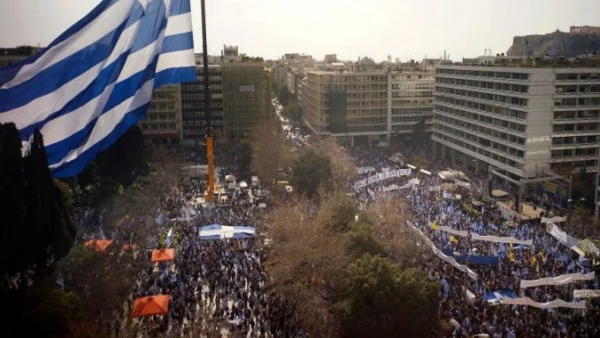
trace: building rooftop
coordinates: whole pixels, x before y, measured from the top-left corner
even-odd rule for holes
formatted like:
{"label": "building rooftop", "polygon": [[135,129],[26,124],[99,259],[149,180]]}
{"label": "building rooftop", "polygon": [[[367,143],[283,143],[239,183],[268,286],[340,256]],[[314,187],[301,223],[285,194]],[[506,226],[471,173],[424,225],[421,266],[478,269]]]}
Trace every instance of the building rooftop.
{"label": "building rooftop", "polygon": [[445,66],[452,65],[457,66],[466,65],[471,66],[494,67],[530,68],[593,68],[600,67],[600,55],[596,54],[589,55],[575,58],[567,58],[561,57],[557,58],[543,57],[527,57],[523,56],[519,57],[510,56],[483,56],[475,58],[464,58],[462,63],[443,63],[439,66]]}

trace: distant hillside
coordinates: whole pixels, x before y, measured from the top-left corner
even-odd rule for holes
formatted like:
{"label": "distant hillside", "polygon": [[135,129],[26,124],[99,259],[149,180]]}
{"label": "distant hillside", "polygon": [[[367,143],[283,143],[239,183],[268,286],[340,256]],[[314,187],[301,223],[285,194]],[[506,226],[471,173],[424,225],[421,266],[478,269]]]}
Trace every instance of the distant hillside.
{"label": "distant hillside", "polygon": [[594,35],[573,35],[563,32],[558,31],[543,35],[537,35],[517,36],[513,38],[513,44],[507,51],[507,56],[532,56],[534,57],[547,55],[553,57],[565,56],[566,57],[572,57],[597,51],[600,51],[600,36]]}

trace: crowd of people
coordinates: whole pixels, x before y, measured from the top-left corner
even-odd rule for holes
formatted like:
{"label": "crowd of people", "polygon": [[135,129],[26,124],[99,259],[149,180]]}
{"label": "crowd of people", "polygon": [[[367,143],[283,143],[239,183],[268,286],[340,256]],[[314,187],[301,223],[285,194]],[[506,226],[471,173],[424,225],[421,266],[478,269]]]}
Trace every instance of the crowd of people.
{"label": "crowd of people", "polygon": [[[503,294],[529,298],[542,304],[557,299],[573,301],[573,289],[600,289],[599,278],[556,286],[542,286],[520,289],[520,281],[557,276],[568,273],[589,273],[591,267],[580,264],[577,254],[548,234],[544,225],[531,222],[510,222],[504,217],[494,201],[489,198],[487,175],[481,176],[470,174],[470,190],[462,191],[458,200],[455,194],[446,194],[438,188],[444,186],[444,181],[436,174],[446,168],[440,160],[425,154],[429,164],[427,169],[432,175],[419,175],[420,184],[398,192],[408,198],[412,206],[413,224],[425,234],[439,250],[453,256],[462,257],[477,256],[498,257],[498,264],[478,265],[467,263],[468,267],[477,274],[477,280],[426,251],[421,267],[428,272],[430,277],[439,282],[441,299],[439,310],[440,317],[447,322],[453,323],[454,336],[472,336],[478,334],[486,334],[492,337],[600,337],[600,313],[597,299],[588,299],[586,311],[566,308],[542,309],[528,306],[504,305],[486,299],[487,294],[499,291]],[[375,168],[377,172],[399,168],[402,164],[394,163],[376,151],[358,148],[350,150],[358,166]],[[406,182],[407,178],[403,177],[374,184],[360,190],[359,197],[367,200],[386,198],[383,187],[390,184]],[[532,240],[532,245],[514,245],[489,241],[473,240],[471,234],[511,237],[521,240]],[[468,232],[466,237],[454,236],[447,232],[438,230],[439,225]],[[368,177],[374,173],[364,173],[361,178]],[[469,201],[478,201],[475,209]]]}
{"label": "crowd of people", "polygon": [[286,301],[270,291],[265,284],[265,273],[263,267],[264,253],[256,239],[252,238],[225,240],[200,240],[198,227],[211,224],[261,226],[259,219],[256,214],[260,212],[257,188],[239,189],[230,193],[227,202],[209,206],[195,203],[202,194],[204,187],[195,181],[181,182],[171,195],[163,199],[162,211],[167,215],[157,248],[172,247],[176,250],[174,261],[151,264],[141,272],[126,305],[130,310],[135,298],[159,295],[170,295],[168,314],[130,319],[128,311],[124,315],[122,329],[135,332],[140,336],[154,336],[185,337],[205,335],[211,336],[260,337],[299,337],[304,334],[295,325],[291,307]]}

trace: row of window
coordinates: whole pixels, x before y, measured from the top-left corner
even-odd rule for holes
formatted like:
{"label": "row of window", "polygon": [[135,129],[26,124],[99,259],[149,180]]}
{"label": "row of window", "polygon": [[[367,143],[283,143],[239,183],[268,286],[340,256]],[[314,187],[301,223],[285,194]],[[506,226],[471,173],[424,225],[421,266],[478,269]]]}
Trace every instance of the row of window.
{"label": "row of window", "polygon": [[560,137],[556,137],[552,138],[552,144],[555,145],[568,145],[591,144],[596,143],[599,141],[599,137],[596,135],[590,135],[588,136],[580,136]]}
{"label": "row of window", "polygon": [[[463,137],[477,141],[478,136],[470,134],[470,132],[477,132],[484,135],[487,137],[495,139],[500,143],[504,143],[508,142],[513,144],[516,146],[525,146],[525,138],[506,133],[493,128],[489,128],[465,122],[442,115],[434,115],[434,121],[439,122],[436,125],[442,126],[441,121],[447,125],[452,125],[459,128],[455,132]],[[468,137],[463,135],[471,135]]]}
{"label": "row of window", "polygon": [[434,136],[435,136],[449,143],[455,144],[465,149],[467,149],[488,158],[490,158],[496,161],[507,165],[511,167],[517,168],[521,166],[521,163],[497,154],[488,150],[480,148],[471,142],[465,142],[461,140],[453,138],[441,133],[437,132],[434,127]]}
{"label": "row of window", "polygon": [[496,71],[488,71],[472,70],[452,69],[436,68],[436,74],[451,74],[463,76],[483,77],[492,78],[508,79],[519,80],[529,80],[529,74],[525,73],[506,72]]}
{"label": "row of window", "polygon": [[498,102],[504,104],[508,104],[518,106],[527,106],[528,101],[527,99],[514,97],[503,95],[488,93],[481,93],[476,91],[462,90],[437,86],[436,85],[435,90],[435,94],[443,93],[460,96],[490,101]]}
{"label": "row of window", "polygon": [[[184,120],[182,122],[184,129],[188,128],[192,128],[200,126],[205,126],[207,121],[203,120]],[[221,119],[211,119],[211,126],[222,126],[223,124],[223,120]]]}
{"label": "row of window", "polygon": [[176,124],[174,123],[149,123],[145,122],[147,123],[140,123],[142,130],[146,131],[165,130],[176,130]]}
{"label": "row of window", "polygon": [[551,163],[550,166],[551,170],[558,172],[565,168],[565,166],[575,169],[576,168],[586,167],[589,168],[596,168],[597,166],[597,161],[595,160],[583,160],[573,159],[568,162],[562,163]]}
{"label": "row of window", "polygon": [[438,111],[443,112],[475,121],[488,124],[492,126],[511,130],[517,132],[525,132],[526,128],[525,124],[510,122],[505,120],[483,115],[457,109],[440,105],[435,105],[435,109]]}
{"label": "row of window", "polygon": [[171,110],[176,109],[176,105],[175,102],[153,102],[151,101],[149,105],[149,110],[167,110],[165,109]]}
{"label": "row of window", "polygon": [[600,93],[600,85],[567,85],[563,86],[556,86],[556,92],[559,93]]}
{"label": "row of window", "polygon": [[387,124],[387,117],[385,116],[347,116],[347,123],[350,124],[356,125],[363,124]]}
{"label": "row of window", "polygon": [[395,90],[402,90],[423,89],[432,89],[433,87],[433,80],[432,82],[420,83],[396,83],[392,84],[392,89]]}
{"label": "row of window", "polygon": [[414,127],[413,125],[396,125],[392,126],[392,132],[393,132],[412,131]]}
{"label": "row of window", "polygon": [[[194,102],[184,103],[182,105],[182,109],[185,113],[185,111],[194,110],[199,110],[204,111],[205,107],[204,105],[204,101],[198,101]],[[220,101],[218,102],[211,102],[210,107],[212,112],[217,112],[223,109],[223,105]]]}
{"label": "row of window", "polygon": [[354,109],[348,110],[346,111],[346,115],[348,118],[352,117],[371,116],[376,115],[386,117],[387,115],[387,109],[381,109],[374,108],[376,109],[368,109],[364,110],[360,109]]}
{"label": "row of window", "polygon": [[406,97],[432,97],[434,92],[430,91],[414,91],[412,92],[408,91],[405,91],[401,92],[392,92],[392,96],[393,98]]}
{"label": "row of window", "polygon": [[440,103],[464,107],[485,112],[505,117],[518,119],[523,120],[527,119],[527,112],[517,110],[512,108],[504,107],[500,107],[493,105],[480,103],[459,99],[451,98],[443,96],[436,96],[435,99],[436,103]]}
{"label": "row of window", "polygon": [[392,116],[392,122],[416,122],[420,121],[423,117],[424,116]]}
{"label": "row of window", "polygon": [[[204,89],[191,88],[186,90],[182,90],[182,99],[188,98],[192,97],[203,98],[204,94]],[[223,92],[222,88],[216,88],[214,87],[209,89],[209,93],[212,94],[223,94]]]}
{"label": "row of window", "polygon": [[484,81],[468,80],[458,79],[452,78],[436,77],[435,81],[436,83],[445,84],[464,86],[484,89],[489,90],[502,91],[520,93],[527,93],[529,86],[525,85],[515,84],[510,84],[495,82]]}
{"label": "row of window", "polygon": [[173,100],[175,99],[175,93],[171,91],[163,91],[157,90],[159,91],[154,91],[152,95],[152,100],[156,99]]}
{"label": "row of window", "polygon": [[350,125],[346,128],[347,132],[381,132],[386,131],[387,127],[386,125],[366,125],[354,126]]}
{"label": "row of window", "polygon": [[553,125],[553,132],[584,132],[595,131],[599,130],[599,124],[597,123],[580,123],[578,124],[559,124]]}
{"label": "row of window", "polygon": [[598,154],[598,148],[593,147],[595,148],[580,148],[574,149],[552,150],[551,153],[551,158],[577,157],[588,156],[594,156]]}
{"label": "row of window", "polygon": [[156,113],[148,112],[148,120],[154,121],[157,120],[174,120],[176,116],[176,114],[174,113],[168,113],[170,114],[162,113]]}
{"label": "row of window", "polygon": [[361,82],[387,82],[387,75],[369,75],[351,74],[353,75],[337,76],[328,75],[322,76],[323,80],[327,80],[330,82],[342,83]]}
{"label": "row of window", "polygon": [[334,85],[328,84],[330,85],[324,85],[319,89],[327,91],[346,91],[350,92],[355,91],[369,92],[374,91],[384,92],[387,91],[387,84],[360,84],[338,85]]}
{"label": "row of window", "polygon": [[379,92],[380,93],[373,92],[371,93],[347,93],[346,97],[347,97],[348,100],[359,100],[374,99],[385,100],[387,99],[387,95],[388,94]]}
{"label": "row of window", "polygon": [[568,73],[570,74],[562,73],[558,73],[560,74],[556,74],[556,80],[563,81],[595,81],[600,80],[600,73]]}
{"label": "row of window", "polygon": [[406,108],[392,108],[392,114],[395,115],[429,115],[433,112],[431,107],[408,107]]}
{"label": "row of window", "polygon": [[600,110],[580,110],[578,111],[564,111],[554,112],[554,119],[576,119],[574,118],[583,119],[587,119],[596,118],[600,117]]}
{"label": "row of window", "polygon": [[555,99],[555,106],[599,106],[600,104],[600,97],[596,98],[585,98],[581,97],[583,98],[571,98]]}

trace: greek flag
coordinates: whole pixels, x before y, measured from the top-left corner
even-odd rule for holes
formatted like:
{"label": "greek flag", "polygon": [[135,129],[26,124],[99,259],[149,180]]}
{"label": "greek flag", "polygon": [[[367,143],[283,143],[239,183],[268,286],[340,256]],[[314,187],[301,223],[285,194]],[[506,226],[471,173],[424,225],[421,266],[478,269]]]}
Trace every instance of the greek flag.
{"label": "greek flag", "polygon": [[61,35],[38,54],[17,64],[0,70],[0,123],[14,122],[20,131],[23,140],[28,140],[37,128],[43,134],[50,168],[54,177],[66,177],[78,174],[101,151],[107,148],[140,119],[144,118],[154,89],[169,83],[195,81],[195,59],[193,49],[190,0],[102,0],[91,12]]}

